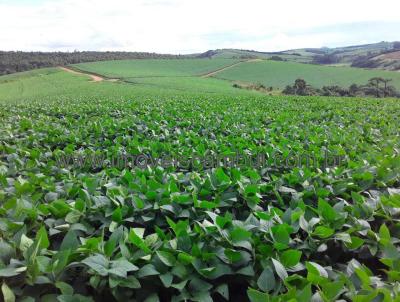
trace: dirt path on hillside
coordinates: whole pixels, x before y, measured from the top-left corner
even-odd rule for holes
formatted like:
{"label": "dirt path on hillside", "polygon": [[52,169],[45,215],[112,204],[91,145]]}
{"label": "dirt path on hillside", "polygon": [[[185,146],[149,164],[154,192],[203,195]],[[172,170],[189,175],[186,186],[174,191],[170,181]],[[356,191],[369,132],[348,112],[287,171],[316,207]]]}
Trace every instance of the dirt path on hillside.
{"label": "dirt path on hillside", "polygon": [[[119,80],[117,79],[109,79],[89,72],[79,71],[76,70],[68,67],[63,66],[59,66],[58,68],[66,72],[73,73],[71,74],[83,75],[87,76],[91,78],[92,82],[110,81],[114,82]],[[202,75],[200,76],[203,78],[211,77],[217,74],[226,70],[234,67],[241,64],[246,63],[253,62],[262,61],[262,59],[250,59],[246,60],[240,61],[224,67],[218,69]]]}
{"label": "dirt path on hillside", "polygon": [[240,61],[235,63],[221,68],[211,72],[205,74],[200,77],[205,78],[213,76],[221,72],[234,67],[243,63],[247,63],[252,62],[262,61],[262,59],[248,59],[250,60]]}
{"label": "dirt path on hillside", "polygon": [[81,72],[77,71],[73,69],[67,68],[69,67],[64,67],[60,66],[59,68],[64,71],[75,74],[89,76],[91,78],[92,82],[100,82],[106,80],[103,77],[89,73]]}

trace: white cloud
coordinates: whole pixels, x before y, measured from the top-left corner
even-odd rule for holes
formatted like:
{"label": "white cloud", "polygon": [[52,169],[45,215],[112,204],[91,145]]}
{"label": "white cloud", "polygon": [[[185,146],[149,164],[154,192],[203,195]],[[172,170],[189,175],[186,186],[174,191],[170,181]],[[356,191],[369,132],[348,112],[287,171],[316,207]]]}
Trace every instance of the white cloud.
{"label": "white cloud", "polygon": [[[388,39],[395,40],[400,28],[398,21],[398,14],[400,3],[396,0],[383,0],[377,5],[372,0],[362,1],[337,0],[331,3],[318,0],[300,1],[291,0],[268,2],[264,0],[237,1],[233,0],[205,0],[201,1],[185,0],[115,0],[111,1],[99,0],[61,0],[57,1],[41,0],[32,1],[26,0],[0,1],[0,50],[116,50],[149,51],[175,53],[187,53],[225,47],[234,47],[263,50],[278,50],[299,47],[314,47],[347,43],[370,42]],[[364,30],[351,31],[351,24],[364,24],[371,27]],[[387,29],[375,31],[374,24],[387,24]],[[348,26],[336,27],[341,24]],[[393,28],[394,22],[398,28]]]}

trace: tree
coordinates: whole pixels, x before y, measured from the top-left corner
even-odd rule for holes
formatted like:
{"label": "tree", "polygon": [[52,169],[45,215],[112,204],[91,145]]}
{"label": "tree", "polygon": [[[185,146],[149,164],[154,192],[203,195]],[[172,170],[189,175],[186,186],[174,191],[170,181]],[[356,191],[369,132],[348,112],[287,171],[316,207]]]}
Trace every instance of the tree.
{"label": "tree", "polygon": [[387,96],[390,97],[398,97],[400,96],[398,92],[397,92],[395,87],[391,86],[388,86],[387,89]]}
{"label": "tree", "polygon": [[307,84],[305,80],[300,78],[299,78],[295,80],[294,86],[295,94],[300,95],[306,95]]}
{"label": "tree", "polygon": [[367,86],[371,87],[375,93],[375,95],[378,99],[380,96],[380,84],[383,79],[384,78],[379,77],[376,77],[372,78],[368,81],[368,85]]}
{"label": "tree", "polygon": [[382,79],[381,81],[383,82],[384,86],[384,97],[390,96],[389,95],[389,88],[388,83],[392,81],[392,79]]}
{"label": "tree", "polygon": [[314,64],[335,64],[339,62],[339,57],[334,54],[325,54],[323,55],[318,55],[314,56],[313,61]]}
{"label": "tree", "polygon": [[292,95],[319,95],[326,96],[347,97],[364,96],[385,97],[399,97],[400,95],[396,90],[394,86],[387,85],[393,80],[376,77],[370,79],[366,85],[361,85],[353,84],[348,88],[341,87],[337,85],[328,86],[324,86],[320,89],[311,87],[304,79],[297,79],[293,85],[287,85],[283,91],[282,90],[283,94]]}
{"label": "tree", "polygon": [[316,93],[315,89],[313,88],[309,85],[307,83],[304,79],[299,78],[297,79],[296,79],[294,84],[293,86],[287,85],[283,91],[281,91],[285,94],[292,95],[300,95],[304,96],[309,95],[315,95]]}
{"label": "tree", "polygon": [[336,85],[332,86],[323,86],[321,91],[319,92],[324,96],[349,96],[349,90],[346,89]]}
{"label": "tree", "polygon": [[371,90],[376,97],[385,97],[392,96],[393,94],[393,88],[389,88],[392,87],[387,84],[393,80],[391,79],[385,79],[381,77],[375,77],[370,79],[367,85],[367,94],[371,94]]}
{"label": "tree", "polygon": [[281,57],[276,55],[274,55],[270,57],[269,60],[278,61],[283,61],[285,60]]}
{"label": "tree", "polygon": [[349,88],[349,96],[357,96],[361,90],[359,86],[356,84],[352,84]]}
{"label": "tree", "polygon": [[289,85],[287,85],[283,91],[282,92],[282,93],[287,95],[291,95],[295,94],[295,92],[293,88],[293,86]]}

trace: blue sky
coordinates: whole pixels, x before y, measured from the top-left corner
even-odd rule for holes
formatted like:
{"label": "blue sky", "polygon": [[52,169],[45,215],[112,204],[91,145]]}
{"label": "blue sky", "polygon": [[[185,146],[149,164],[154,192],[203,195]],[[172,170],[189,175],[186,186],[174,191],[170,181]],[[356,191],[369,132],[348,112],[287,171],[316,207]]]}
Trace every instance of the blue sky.
{"label": "blue sky", "polygon": [[330,47],[389,41],[400,40],[400,23],[399,18],[400,4],[398,0],[364,1],[339,0],[328,2],[314,0],[302,1],[285,0],[281,1],[249,0],[245,1],[227,0],[115,0],[111,1],[99,0],[0,0],[0,50],[38,50],[47,51],[102,50],[150,51],[166,53],[186,53],[199,52],[217,48],[236,48],[272,51],[304,47]]}

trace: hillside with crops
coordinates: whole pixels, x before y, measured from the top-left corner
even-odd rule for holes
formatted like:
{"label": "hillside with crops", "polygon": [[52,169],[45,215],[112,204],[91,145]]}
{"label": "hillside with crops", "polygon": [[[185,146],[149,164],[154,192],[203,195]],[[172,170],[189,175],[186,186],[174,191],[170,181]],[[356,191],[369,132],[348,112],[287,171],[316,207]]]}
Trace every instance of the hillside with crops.
{"label": "hillside with crops", "polygon": [[[398,99],[273,96],[257,91],[233,88],[231,82],[217,78],[235,77],[237,67],[244,80],[264,79],[275,65],[264,61],[240,62],[224,59],[198,60],[173,65],[174,61],[123,61],[90,63],[71,66],[69,71],[51,68],[0,77],[0,278],[2,298],[5,302],[68,301],[202,301],[399,301],[400,248],[400,104]],[[350,72],[343,81],[355,81]],[[244,68],[254,68],[251,78]],[[285,81],[274,68],[276,79]]]}
{"label": "hillside with crops", "polygon": [[346,87],[352,84],[365,84],[370,78],[379,77],[393,79],[391,84],[400,90],[400,73],[394,71],[372,70],[342,66],[326,66],[288,62],[281,62],[269,60],[261,60],[242,63],[219,73],[215,77],[232,81],[237,81],[255,83],[260,83],[266,86],[281,88],[292,83],[298,78],[302,78],[315,87],[321,87],[327,85],[337,85],[342,87]]}
{"label": "hillside with crops", "polygon": [[316,89],[335,86],[345,88],[354,85],[362,86],[367,84],[370,79],[377,78],[388,80],[395,91],[400,91],[400,73],[395,71],[365,69],[346,66],[327,66],[257,58],[237,59],[217,58],[205,59],[196,59],[144,60],[109,61],[71,65],[72,69],[102,76],[109,79],[118,79],[123,81],[137,84],[150,82],[157,85],[161,82],[169,82],[168,87],[180,86],[187,81],[194,83],[200,82],[200,78],[213,78],[241,86],[262,86],[275,91],[281,91],[288,85],[292,85],[298,78],[303,79],[310,85]]}

